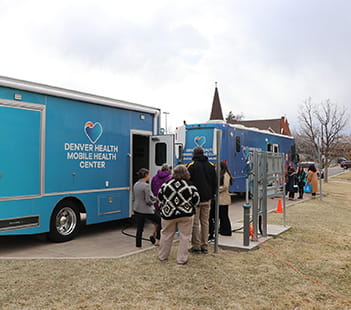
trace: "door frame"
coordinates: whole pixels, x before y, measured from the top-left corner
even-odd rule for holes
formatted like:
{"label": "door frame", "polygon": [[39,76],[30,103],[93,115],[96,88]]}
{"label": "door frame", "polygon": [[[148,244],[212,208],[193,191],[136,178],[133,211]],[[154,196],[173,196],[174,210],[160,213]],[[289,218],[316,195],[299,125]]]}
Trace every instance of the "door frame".
{"label": "door frame", "polygon": [[152,136],[153,132],[152,131],[144,130],[131,129],[130,132],[130,153],[128,154],[129,158],[129,217],[131,217],[133,213],[133,207],[132,203],[133,193],[133,143],[133,139],[135,135],[143,136],[148,137]]}
{"label": "door frame", "polygon": [[166,162],[168,165],[173,167],[174,165],[175,149],[174,151],[175,141],[175,137],[172,133],[167,135],[152,135],[150,138],[150,149],[149,168],[151,175],[155,175],[162,165],[157,165],[154,161],[156,157],[157,153],[155,147],[158,143],[162,143],[166,144]]}

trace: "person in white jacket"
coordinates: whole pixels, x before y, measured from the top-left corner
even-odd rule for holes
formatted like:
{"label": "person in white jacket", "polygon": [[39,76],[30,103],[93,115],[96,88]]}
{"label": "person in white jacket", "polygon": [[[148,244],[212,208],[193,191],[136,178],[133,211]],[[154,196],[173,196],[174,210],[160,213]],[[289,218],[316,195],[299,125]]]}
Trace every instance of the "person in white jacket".
{"label": "person in white jacket", "polygon": [[[231,203],[231,197],[229,193],[229,186],[233,184],[233,179],[227,165],[224,161],[220,161],[220,176],[219,199],[219,234],[227,236],[231,236],[232,234],[231,222],[229,218],[228,211],[229,206]],[[211,209],[209,223],[209,240],[214,240],[215,220],[215,200],[213,200],[211,204]]]}
{"label": "person in white jacket", "polygon": [[223,160],[220,163],[221,172],[220,170],[220,176],[219,199],[219,217],[220,221],[219,232],[222,235],[231,236],[232,233],[231,224],[228,214],[228,208],[231,203],[231,197],[229,193],[229,186],[233,184],[233,179],[227,166],[227,165]]}

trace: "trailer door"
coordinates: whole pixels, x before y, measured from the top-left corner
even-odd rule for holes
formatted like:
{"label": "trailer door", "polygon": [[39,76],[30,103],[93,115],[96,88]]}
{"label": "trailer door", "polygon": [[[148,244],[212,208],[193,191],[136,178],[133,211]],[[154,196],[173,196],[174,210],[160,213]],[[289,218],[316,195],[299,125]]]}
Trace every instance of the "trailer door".
{"label": "trailer door", "polygon": [[0,166],[0,197],[8,197],[32,195],[39,195],[41,190],[41,111],[29,109],[23,107],[9,106],[4,106],[0,104],[0,139],[1,137],[0,150],[1,157]]}
{"label": "trailer door", "polygon": [[167,163],[168,165],[173,167],[174,163],[174,135],[160,135],[156,136],[150,136],[150,165],[149,163],[150,170],[150,176],[154,176],[164,163]]}

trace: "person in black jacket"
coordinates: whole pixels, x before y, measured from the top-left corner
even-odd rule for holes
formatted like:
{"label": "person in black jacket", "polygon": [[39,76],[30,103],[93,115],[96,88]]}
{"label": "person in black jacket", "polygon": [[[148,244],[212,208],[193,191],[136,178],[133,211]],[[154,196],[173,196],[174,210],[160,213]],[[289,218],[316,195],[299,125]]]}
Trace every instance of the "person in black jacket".
{"label": "person in black jacket", "polygon": [[190,180],[197,189],[200,196],[200,203],[196,210],[193,227],[192,238],[191,242],[192,246],[189,251],[193,253],[200,254],[200,253],[207,254],[208,252],[209,217],[210,207],[210,201],[214,198],[217,187],[217,179],[214,164],[210,163],[204,153],[202,147],[196,147],[193,151],[193,161],[187,165],[190,175]]}
{"label": "person in black jacket", "polygon": [[294,167],[290,167],[288,173],[288,181],[286,185],[286,188],[289,194],[289,200],[294,200],[295,193],[298,192],[298,182],[297,175],[295,171]]}
{"label": "person in black jacket", "polygon": [[298,185],[299,193],[298,199],[303,199],[304,191],[304,187],[306,183],[306,173],[303,167],[301,165],[298,169],[297,176]]}

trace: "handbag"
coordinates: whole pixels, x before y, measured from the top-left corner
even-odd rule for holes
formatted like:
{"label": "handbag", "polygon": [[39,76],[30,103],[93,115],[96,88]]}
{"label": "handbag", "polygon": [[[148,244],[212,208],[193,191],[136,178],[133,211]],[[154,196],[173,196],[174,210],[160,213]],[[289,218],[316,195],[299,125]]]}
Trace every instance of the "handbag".
{"label": "handbag", "polygon": [[304,192],[307,193],[311,193],[312,191],[312,184],[310,183],[306,183],[306,185],[304,187]]}

